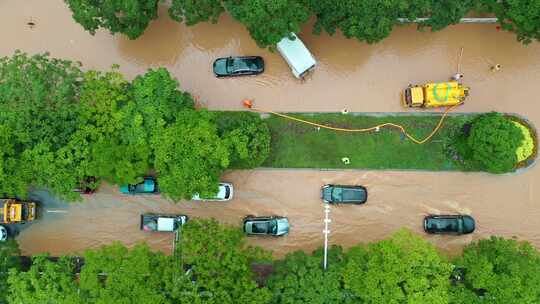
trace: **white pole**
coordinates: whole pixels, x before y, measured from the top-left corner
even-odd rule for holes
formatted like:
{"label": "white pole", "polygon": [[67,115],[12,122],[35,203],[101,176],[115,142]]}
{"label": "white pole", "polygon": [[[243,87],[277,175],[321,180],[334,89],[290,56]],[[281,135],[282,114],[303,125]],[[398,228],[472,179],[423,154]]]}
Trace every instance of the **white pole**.
{"label": "white pole", "polygon": [[329,218],[330,208],[329,204],[325,204],[324,207],[325,217],[324,221],[325,225],[325,229],[323,230],[324,238],[324,256],[323,267],[325,271],[327,268],[327,264],[328,244],[328,233],[329,235],[330,231],[328,228],[328,226],[331,221]]}

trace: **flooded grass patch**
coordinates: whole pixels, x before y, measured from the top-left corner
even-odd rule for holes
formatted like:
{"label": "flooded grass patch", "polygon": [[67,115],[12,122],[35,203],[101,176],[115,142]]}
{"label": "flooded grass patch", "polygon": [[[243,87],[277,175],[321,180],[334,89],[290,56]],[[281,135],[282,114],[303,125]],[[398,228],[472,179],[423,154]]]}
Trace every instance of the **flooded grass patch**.
{"label": "flooded grass patch", "polygon": [[[416,144],[409,139],[399,130],[395,128],[381,128],[378,132],[352,133],[329,130],[300,123],[293,123],[283,118],[272,116],[266,120],[272,135],[271,154],[262,166],[278,168],[351,168],[374,169],[403,169],[440,170],[459,170],[447,149],[454,134],[461,131],[464,124],[472,120],[477,114],[455,114],[447,117],[443,126],[433,138],[424,144]],[[324,113],[322,114],[291,114],[295,117],[326,125],[343,128],[365,128],[388,122],[401,125],[412,135],[419,140],[429,135],[440,119],[440,113],[404,114],[390,114],[386,115],[374,114],[346,114]],[[341,160],[346,157],[350,161],[347,165]]]}

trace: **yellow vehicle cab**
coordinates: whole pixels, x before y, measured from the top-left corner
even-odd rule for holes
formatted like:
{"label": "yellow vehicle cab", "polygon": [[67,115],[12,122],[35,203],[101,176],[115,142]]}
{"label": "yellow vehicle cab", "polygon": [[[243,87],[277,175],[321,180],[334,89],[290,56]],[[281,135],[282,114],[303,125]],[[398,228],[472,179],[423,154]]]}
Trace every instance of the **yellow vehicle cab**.
{"label": "yellow vehicle cab", "polygon": [[1,218],[3,224],[19,223],[31,221],[35,220],[36,214],[36,203],[32,202],[23,201],[19,201],[14,199],[0,199],[0,202],[2,205],[0,209],[1,214],[0,218]]}
{"label": "yellow vehicle cab", "polygon": [[455,81],[449,81],[451,82],[429,83],[422,85],[410,85],[404,92],[402,96],[402,101],[405,107],[423,107],[427,108],[432,107],[444,107],[457,105],[463,103],[466,97],[468,96],[469,88]]}

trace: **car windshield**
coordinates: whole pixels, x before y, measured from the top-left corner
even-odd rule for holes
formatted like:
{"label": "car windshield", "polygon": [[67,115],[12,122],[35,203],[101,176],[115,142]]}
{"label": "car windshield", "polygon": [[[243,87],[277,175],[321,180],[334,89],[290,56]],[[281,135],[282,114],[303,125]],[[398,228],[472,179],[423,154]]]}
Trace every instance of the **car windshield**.
{"label": "car windshield", "polygon": [[270,227],[269,232],[270,230],[271,234],[277,234],[277,230],[278,226],[277,224],[277,220],[273,220],[271,221],[270,221],[269,225]]}
{"label": "car windshield", "polygon": [[256,64],[251,60],[247,59],[233,58],[229,58],[228,57],[226,66],[228,74],[229,73],[237,73],[245,71],[256,70],[257,68]]}
{"label": "car windshield", "polygon": [[230,197],[230,189],[227,185],[225,188],[225,197],[226,199]]}
{"label": "car windshield", "polygon": [[269,223],[265,221],[266,222],[254,222],[252,225],[252,231],[253,233],[264,234],[268,233],[269,229]]}
{"label": "car windshield", "polygon": [[447,232],[456,232],[460,230],[459,228],[461,220],[460,222],[458,219],[453,219],[448,218],[444,219],[437,219],[433,221],[431,226],[435,229],[440,231]]}
{"label": "car windshield", "polygon": [[337,187],[332,190],[332,199],[334,202],[338,201],[338,202],[342,200],[342,196],[343,190],[342,188]]}

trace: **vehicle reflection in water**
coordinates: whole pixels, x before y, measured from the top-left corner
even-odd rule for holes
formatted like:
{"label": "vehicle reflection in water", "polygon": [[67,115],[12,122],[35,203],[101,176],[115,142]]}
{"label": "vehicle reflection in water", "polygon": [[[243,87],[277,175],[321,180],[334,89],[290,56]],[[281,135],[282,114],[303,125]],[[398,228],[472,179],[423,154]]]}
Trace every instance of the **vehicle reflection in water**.
{"label": "vehicle reflection in water", "polygon": [[[351,112],[389,112],[404,111],[399,102],[399,94],[406,85],[447,80],[456,70],[459,48],[465,48],[462,63],[463,82],[472,88],[467,103],[456,110],[461,112],[494,111],[519,113],[540,127],[540,106],[534,99],[540,73],[540,44],[535,42],[525,47],[517,42],[514,34],[497,31],[494,25],[455,25],[436,33],[416,31],[413,25],[397,27],[387,39],[373,46],[346,39],[339,32],[335,36],[310,34],[312,22],[305,26],[300,36],[320,64],[307,81],[296,81],[284,61],[277,53],[259,49],[245,28],[225,14],[217,24],[201,24],[190,27],[171,21],[164,8],[160,9],[160,19],[153,22],[140,39],[133,42],[101,30],[93,37],[72,20],[70,11],[62,0],[0,1],[1,38],[0,55],[10,55],[17,49],[32,53],[49,51],[54,56],[83,62],[85,68],[107,69],[113,64],[120,64],[120,70],[130,79],[152,67],[165,66],[179,79],[181,88],[197,96],[200,104],[215,110],[240,110],[243,98],[254,99],[257,107],[279,111],[340,111],[345,107]],[[291,224],[290,235],[277,239],[249,238],[249,242],[275,250],[277,256],[298,249],[310,250],[322,245],[323,209],[319,195],[320,187],[326,183],[363,184],[370,193],[369,201],[363,206],[340,206],[332,208],[330,243],[350,246],[357,243],[381,239],[404,226],[422,234],[422,220],[425,214],[464,213],[473,215],[477,222],[477,230],[471,236],[423,236],[447,252],[455,252],[471,241],[494,234],[528,240],[540,248],[540,192],[540,169],[536,166],[518,175],[375,171],[349,171],[337,172],[270,170],[242,171],[227,173],[223,180],[235,182],[235,199],[227,203],[184,202],[173,204],[161,198],[121,196],[117,189],[106,185],[83,202],[66,206],[67,213],[51,214],[27,227],[18,237],[24,254],[46,251],[56,254],[75,252],[119,240],[128,244],[146,240],[154,249],[169,250],[173,239],[170,234],[147,234],[138,230],[139,214],[149,211],[187,214],[191,217],[212,217],[240,228],[241,219],[247,214],[288,216]],[[265,59],[265,72],[258,76],[219,80],[212,75],[212,63],[214,59],[231,55],[259,55]],[[502,70],[495,72],[489,70],[493,64],[501,64]],[[25,23],[31,18],[36,25],[30,29]]]}

